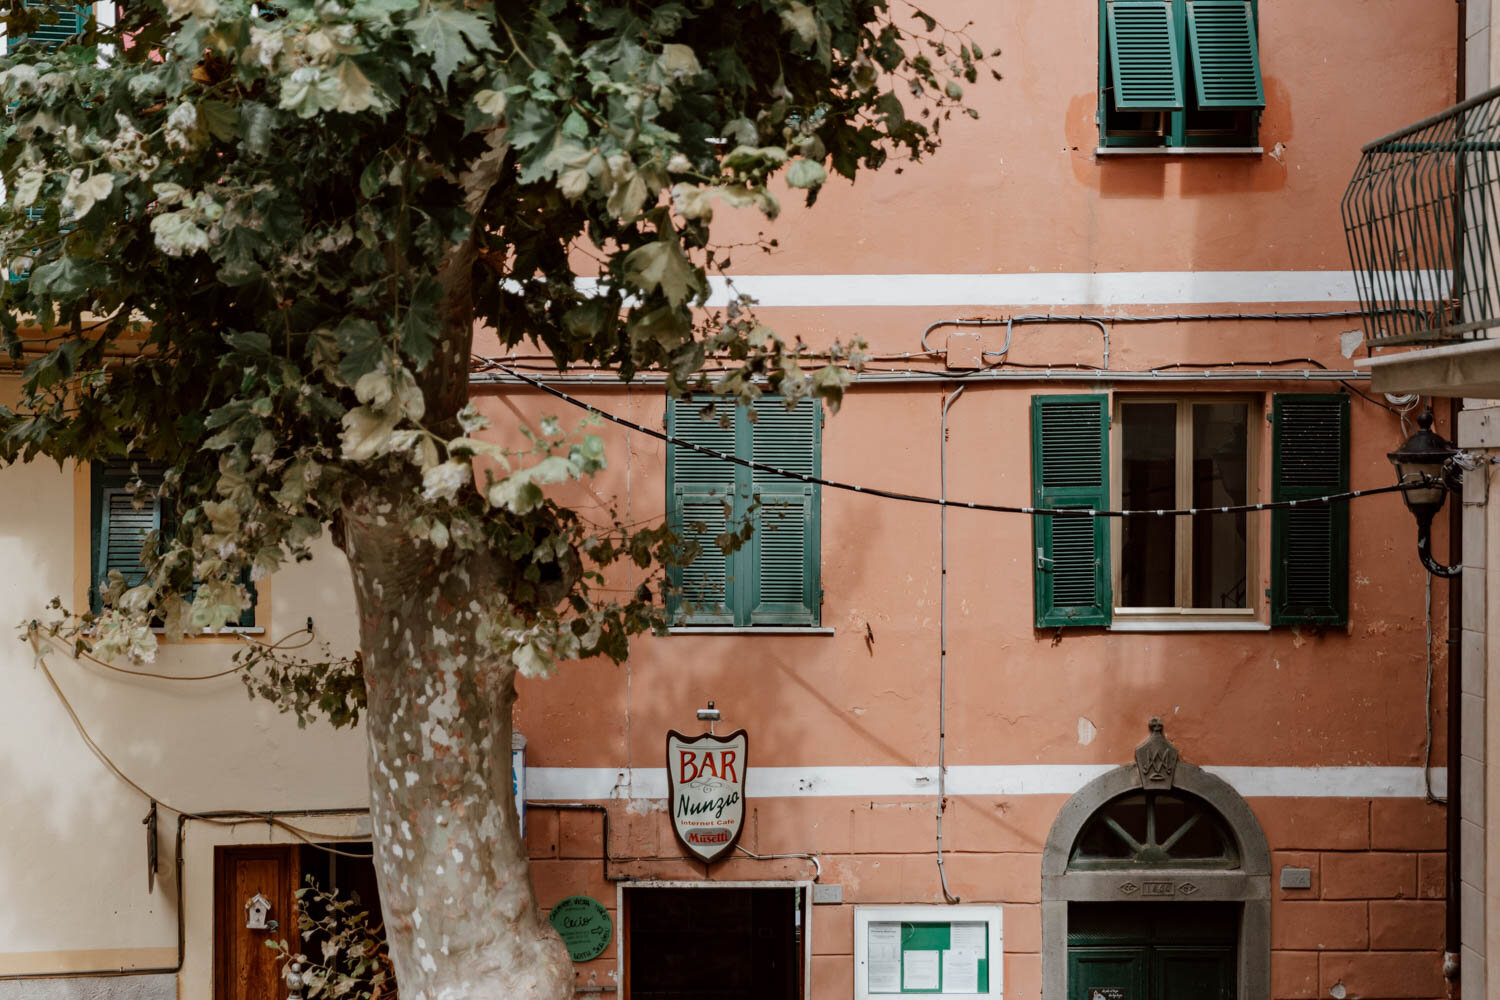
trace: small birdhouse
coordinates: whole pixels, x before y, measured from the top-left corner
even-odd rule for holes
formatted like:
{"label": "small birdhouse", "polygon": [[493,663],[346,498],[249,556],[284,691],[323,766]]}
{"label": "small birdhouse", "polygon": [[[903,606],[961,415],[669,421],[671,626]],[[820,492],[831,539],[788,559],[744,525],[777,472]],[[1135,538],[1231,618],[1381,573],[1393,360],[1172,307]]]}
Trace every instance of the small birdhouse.
{"label": "small birdhouse", "polygon": [[246,929],[262,930],[267,929],[267,918],[271,908],[271,904],[269,900],[258,892],[244,904],[247,916],[246,921]]}

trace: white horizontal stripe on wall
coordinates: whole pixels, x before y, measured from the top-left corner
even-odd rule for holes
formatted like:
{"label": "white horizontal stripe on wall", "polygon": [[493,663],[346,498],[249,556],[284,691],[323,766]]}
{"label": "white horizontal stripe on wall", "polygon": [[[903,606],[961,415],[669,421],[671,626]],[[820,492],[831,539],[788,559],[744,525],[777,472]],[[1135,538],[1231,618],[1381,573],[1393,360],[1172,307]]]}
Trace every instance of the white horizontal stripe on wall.
{"label": "white horizontal stripe on wall", "polygon": [[[1258,271],[1154,271],[1132,272],[927,274],[794,274],[711,277],[710,307],[722,307],[730,301],[730,279],[737,294],[749,295],[766,307],[842,307],[865,306],[897,307],[1198,305],[1224,303],[1301,303],[1348,306],[1358,303],[1354,271],[1323,270]],[[1447,272],[1422,272],[1415,291],[1411,274],[1387,275],[1382,285],[1402,286],[1406,298],[1440,298],[1448,282]],[[580,278],[577,285],[587,291],[597,286],[595,279]]]}
{"label": "white horizontal stripe on wall", "polygon": [[[1421,767],[1265,767],[1209,766],[1204,769],[1224,779],[1245,797],[1303,797],[1416,798],[1425,795]],[[887,766],[750,767],[746,796],[762,798],[801,797],[924,797],[937,795],[937,769]],[[664,799],[668,794],[665,768],[573,768],[529,767],[526,774],[528,799],[547,800]],[[948,767],[946,790],[950,795],[996,796],[1071,795],[1091,780],[1112,769],[1113,765],[994,765]],[[1440,796],[1446,793],[1446,768],[1432,768],[1432,793]]]}

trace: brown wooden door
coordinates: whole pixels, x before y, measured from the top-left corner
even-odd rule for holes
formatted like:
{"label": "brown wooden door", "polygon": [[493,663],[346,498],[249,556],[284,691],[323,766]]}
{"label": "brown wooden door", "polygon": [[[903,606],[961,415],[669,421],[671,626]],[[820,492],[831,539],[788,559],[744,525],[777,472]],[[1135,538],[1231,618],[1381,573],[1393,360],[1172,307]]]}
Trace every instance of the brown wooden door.
{"label": "brown wooden door", "polygon": [[[246,847],[218,847],[215,853],[215,900],[214,933],[215,1000],[283,1000],[288,993],[280,978],[279,955],[265,944],[270,940],[284,940],[295,945],[298,939],[295,912],[295,892],[301,880],[300,852],[296,846],[267,845]],[[253,930],[246,928],[246,902],[258,893],[272,902],[267,924],[274,920],[275,929]]]}

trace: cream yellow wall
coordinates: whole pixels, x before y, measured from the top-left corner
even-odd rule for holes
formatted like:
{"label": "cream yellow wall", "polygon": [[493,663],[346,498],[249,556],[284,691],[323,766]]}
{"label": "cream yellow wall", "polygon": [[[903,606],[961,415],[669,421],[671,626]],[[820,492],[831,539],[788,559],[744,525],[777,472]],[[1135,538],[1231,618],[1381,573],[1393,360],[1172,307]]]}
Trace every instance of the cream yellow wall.
{"label": "cream yellow wall", "polygon": [[[0,646],[0,786],[5,804],[0,831],[0,974],[172,964],[176,955],[175,815],[162,811],[159,850],[162,865],[155,891],[147,893],[143,818],[149,803],[108,772],[82,741],[18,631]],[[208,681],[149,680],[126,677],[57,653],[46,661],[86,728],[123,771],[163,802],[187,810],[289,810],[301,807],[362,806],[365,802],[365,747],[361,731],[336,732],[325,725],[302,729],[263,700],[250,701],[236,675]],[[0,618],[9,626],[40,615],[50,596],[75,593],[77,553],[75,469],[37,463],[0,470]],[[345,652],[352,647],[351,593],[341,556],[326,543],[313,562],[287,568],[273,580],[268,638],[281,637],[313,617],[319,640]],[[190,676],[225,669],[230,651],[223,643],[196,640],[163,648],[153,671]],[[185,870],[189,894],[211,892],[211,854],[203,845],[249,834],[192,824],[187,835],[194,848]],[[190,936],[207,959],[208,916],[189,920]],[[270,840],[262,823],[252,840]]]}

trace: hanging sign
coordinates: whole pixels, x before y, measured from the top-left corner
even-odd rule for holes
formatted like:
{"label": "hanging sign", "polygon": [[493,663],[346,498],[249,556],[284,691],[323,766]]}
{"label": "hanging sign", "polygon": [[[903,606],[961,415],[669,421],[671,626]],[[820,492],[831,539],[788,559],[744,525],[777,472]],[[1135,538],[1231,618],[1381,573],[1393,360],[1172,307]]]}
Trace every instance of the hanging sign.
{"label": "hanging sign", "polygon": [[748,736],[743,728],[723,738],[705,733],[693,738],[671,730],[667,737],[667,766],[672,824],[678,839],[691,854],[706,863],[713,862],[732,850],[743,828],[745,776],[748,764]]}
{"label": "hanging sign", "polygon": [[549,921],[558,932],[574,962],[588,961],[598,956],[606,949],[612,935],[612,922],[605,907],[591,897],[576,895],[564,899],[549,911]]}

